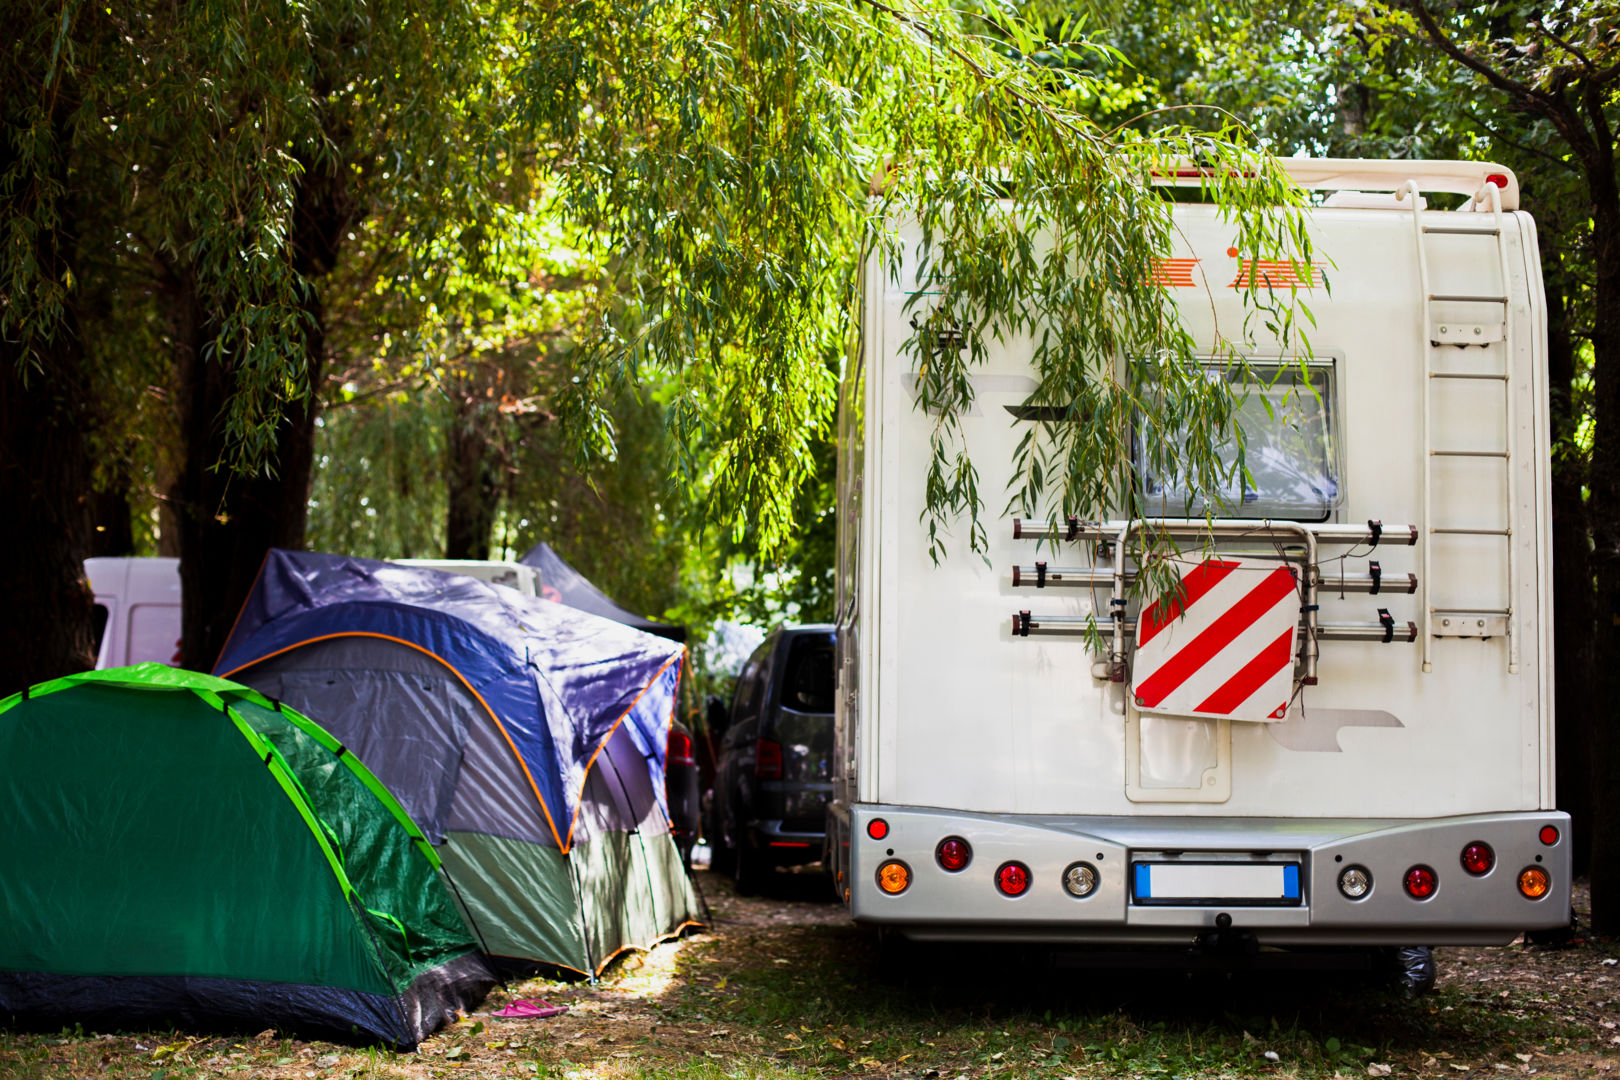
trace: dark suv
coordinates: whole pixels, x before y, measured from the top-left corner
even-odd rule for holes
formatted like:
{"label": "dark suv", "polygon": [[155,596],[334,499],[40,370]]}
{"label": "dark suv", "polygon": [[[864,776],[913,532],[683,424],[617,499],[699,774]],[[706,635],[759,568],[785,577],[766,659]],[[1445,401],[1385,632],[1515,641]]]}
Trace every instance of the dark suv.
{"label": "dark suv", "polygon": [[705,800],[704,830],[712,851],[712,869],[733,874],[740,893],[757,891],[763,875],[776,867],[813,862],[821,858],[834,747],[834,635],[832,626],[779,627],[771,632],[742,668],[728,713],[710,723],[720,744],[714,786]]}

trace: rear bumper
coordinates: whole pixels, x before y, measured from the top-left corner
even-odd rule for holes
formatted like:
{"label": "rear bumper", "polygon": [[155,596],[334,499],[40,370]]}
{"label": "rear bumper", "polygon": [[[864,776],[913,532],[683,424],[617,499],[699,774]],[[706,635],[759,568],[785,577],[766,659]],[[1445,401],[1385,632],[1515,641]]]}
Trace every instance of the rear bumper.
{"label": "rear bumper", "polygon": [[[833,809],[834,842],[848,845],[844,867],[850,912],[858,922],[887,926],[919,939],[991,939],[1102,944],[1185,944],[1220,927],[1250,935],[1262,946],[1495,944],[1509,942],[1522,931],[1566,926],[1570,910],[1569,816],[1556,811],[1496,813],[1423,820],[1146,818],[985,815],[911,807],[857,804]],[[1133,864],[1148,864],[1279,863],[1297,866],[1289,900],[1142,900]],[[948,835],[965,839],[972,848],[972,862],[958,873],[945,872],[935,861],[935,846]],[[1404,873],[1418,863],[1434,869],[1440,883],[1431,898],[1415,901],[1401,888]],[[1078,861],[1093,865],[1099,881],[1093,894],[1078,900],[1062,888],[1063,873]],[[1024,894],[1012,899],[996,890],[995,872],[1010,860],[1027,866],[1031,883]],[[1477,878],[1463,870],[1461,849],[1477,840],[1493,847],[1495,867]],[[894,858],[908,865],[911,884],[896,896],[877,887],[878,868]],[[1519,894],[1518,873],[1528,866],[1541,866],[1552,878],[1548,893],[1535,901]],[[1359,901],[1346,898],[1338,887],[1339,874],[1349,866],[1365,867],[1373,889]],[[869,837],[866,824],[880,816],[889,827],[882,841]],[[1559,830],[1556,843],[1543,844],[1538,833],[1547,824]]]}

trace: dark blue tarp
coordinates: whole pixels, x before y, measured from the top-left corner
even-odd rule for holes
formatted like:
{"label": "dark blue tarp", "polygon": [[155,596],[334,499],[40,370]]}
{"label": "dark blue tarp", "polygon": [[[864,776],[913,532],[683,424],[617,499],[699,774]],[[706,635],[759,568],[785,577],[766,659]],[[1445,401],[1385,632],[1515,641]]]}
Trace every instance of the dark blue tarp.
{"label": "dark blue tarp", "polygon": [[544,542],[539,542],[523,556],[519,562],[540,571],[542,595],[549,599],[676,641],[684,642],[687,634],[683,626],[662,623],[635,614],[619,606]]}
{"label": "dark blue tarp", "polygon": [[587,772],[616,727],[622,724],[646,763],[650,783],[662,805],[667,731],[673,714],[684,647],[677,643],[559,604],[459,575],[366,559],[272,549],[214,669],[225,676],[302,644],[338,637],[383,637],[424,651],[448,666],[487,707],[523,763],[561,848],[567,850]]}

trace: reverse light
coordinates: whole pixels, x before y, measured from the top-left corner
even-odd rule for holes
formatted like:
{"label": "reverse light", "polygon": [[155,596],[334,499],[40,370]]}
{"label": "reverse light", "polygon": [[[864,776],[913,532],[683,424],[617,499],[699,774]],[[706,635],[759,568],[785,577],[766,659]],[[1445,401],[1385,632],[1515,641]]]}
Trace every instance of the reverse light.
{"label": "reverse light", "polygon": [[995,880],[998,890],[1008,897],[1019,897],[1028,890],[1031,881],[1029,869],[1018,861],[1004,863],[996,872]]}
{"label": "reverse light", "polygon": [[1438,886],[1438,876],[1432,868],[1424,865],[1417,865],[1408,870],[1403,879],[1403,884],[1408,895],[1417,900],[1425,900],[1434,895]]}
{"label": "reverse light", "polygon": [[878,867],[876,878],[879,888],[887,894],[896,895],[905,891],[909,886],[911,879],[911,871],[903,861],[891,860],[885,862]]}
{"label": "reverse light", "polygon": [[935,855],[939,866],[948,872],[959,872],[969,865],[972,855],[970,846],[963,838],[951,836],[944,839],[937,845]]}
{"label": "reverse light", "polygon": [[690,766],[695,764],[695,759],[693,753],[693,741],[690,735],[682,731],[671,730],[668,736],[666,758],[667,764],[676,764]]}
{"label": "reverse light", "polygon": [[1481,876],[1489,872],[1494,866],[1494,852],[1490,845],[1482,841],[1473,841],[1462,849],[1460,860],[1463,867],[1470,875]]}
{"label": "reverse light", "polygon": [[1088,863],[1081,862],[1070,865],[1064,872],[1063,881],[1064,888],[1072,897],[1085,898],[1095,892],[1099,882],[1099,877],[1095,867]]}
{"label": "reverse light", "polygon": [[781,744],[773,740],[759,739],[756,744],[755,774],[759,779],[780,780],[783,773],[783,754]]}
{"label": "reverse light", "polygon": [[1550,876],[1547,871],[1538,866],[1530,866],[1522,870],[1518,877],[1518,888],[1522,895],[1531,900],[1538,900],[1545,896],[1550,890]]}
{"label": "reverse light", "polygon": [[1539,837],[1540,841],[1543,845],[1550,846],[1555,845],[1561,836],[1557,827],[1549,824],[1542,826],[1539,832]]}
{"label": "reverse light", "polygon": [[1372,887],[1372,878],[1370,872],[1363,866],[1353,865],[1344,869],[1339,875],[1338,886],[1342,894],[1347,898],[1353,900],[1360,900],[1369,894]]}
{"label": "reverse light", "polygon": [[874,818],[867,825],[867,832],[869,837],[875,840],[883,840],[888,835],[889,827],[886,821],[880,818]]}

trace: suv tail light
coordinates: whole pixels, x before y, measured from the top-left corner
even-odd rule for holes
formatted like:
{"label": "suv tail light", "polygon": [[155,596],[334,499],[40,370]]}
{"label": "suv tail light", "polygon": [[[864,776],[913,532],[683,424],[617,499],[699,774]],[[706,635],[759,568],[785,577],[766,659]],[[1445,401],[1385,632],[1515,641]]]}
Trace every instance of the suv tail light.
{"label": "suv tail light", "polygon": [[781,779],[783,771],[783,752],[779,742],[762,739],[757,741],[755,771],[756,776],[761,779]]}
{"label": "suv tail light", "polygon": [[691,736],[683,732],[672,730],[668,735],[667,746],[666,763],[690,766],[695,764],[695,759],[693,755],[693,742]]}

